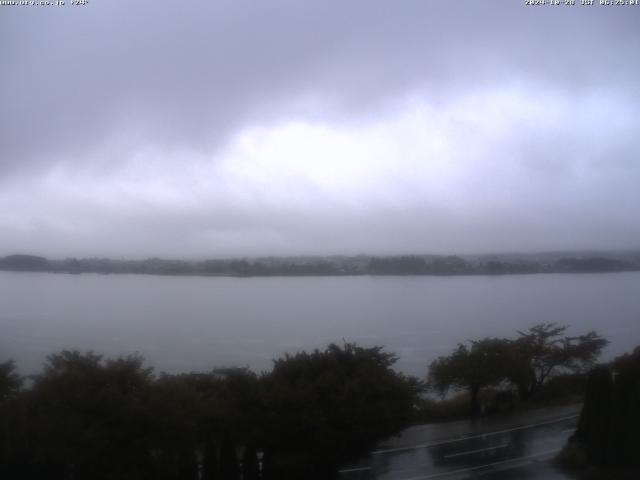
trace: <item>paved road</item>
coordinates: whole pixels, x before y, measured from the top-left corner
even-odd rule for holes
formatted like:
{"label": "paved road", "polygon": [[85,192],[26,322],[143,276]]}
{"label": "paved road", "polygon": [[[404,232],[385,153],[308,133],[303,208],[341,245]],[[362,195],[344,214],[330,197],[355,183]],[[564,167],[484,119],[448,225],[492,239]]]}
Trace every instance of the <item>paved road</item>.
{"label": "paved road", "polygon": [[[492,478],[563,479],[568,478],[547,463],[566,443],[568,438],[574,430],[578,419],[578,407],[573,407],[531,413],[518,417],[485,421],[480,424],[461,422],[409,428],[398,438],[383,445],[360,462],[341,471],[341,477],[345,480],[449,480],[475,477]],[[451,432],[447,439],[441,436],[446,430]]]}

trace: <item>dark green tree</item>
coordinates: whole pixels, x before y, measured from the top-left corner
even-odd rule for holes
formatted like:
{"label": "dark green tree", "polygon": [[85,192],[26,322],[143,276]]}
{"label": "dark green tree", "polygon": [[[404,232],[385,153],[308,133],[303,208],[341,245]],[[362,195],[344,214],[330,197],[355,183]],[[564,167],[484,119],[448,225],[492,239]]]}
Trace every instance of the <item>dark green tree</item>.
{"label": "dark green tree", "polygon": [[600,366],[589,372],[585,398],[577,430],[570,440],[573,448],[583,452],[590,464],[608,467],[633,467],[635,471],[640,465],[640,441],[637,434],[640,429],[640,413],[638,409],[640,402],[640,347],[636,347],[633,352],[617,358],[608,366]]}
{"label": "dark green tree", "polygon": [[405,377],[391,369],[397,358],[380,347],[364,348],[348,342],[341,346],[333,344],[321,351],[303,352],[276,360],[272,373],[263,378],[266,392],[267,439],[265,463],[273,478],[331,478],[339,464],[370,449],[380,440],[400,430],[410,422],[417,399],[422,386],[416,379]]}
{"label": "dark green tree", "polygon": [[16,372],[16,366],[14,361],[10,360],[0,364],[0,404],[1,404],[10,399],[15,397],[19,392],[23,382],[23,378]]}
{"label": "dark green tree", "polygon": [[558,325],[554,323],[542,323],[531,327],[528,331],[518,332],[520,336],[512,344],[512,354],[508,365],[509,369],[508,377],[517,387],[521,400],[527,400],[536,394],[547,380],[557,373],[575,373],[588,371],[593,365],[608,341],[592,331],[580,336],[568,336],[564,335],[568,327]]}
{"label": "dark green tree", "polygon": [[44,367],[44,373],[36,378],[29,400],[30,407],[29,418],[31,443],[34,453],[30,466],[34,476],[45,473],[47,478],[73,478],[113,479],[142,478],[149,455],[146,431],[148,419],[144,402],[146,391],[152,379],[151,368],[145,368],[141,356],[131,356],[108,361],[91,352],[64,351],[59,354],[49,356]]}
{"label": "dark green tree", "polygon": [[[175,375],[162,374],[150,388],[146,405],[150,419],[150,448],[153,453],[155,468],[154,477],[158,479],[195,478],[197,464],[201,467],[203,480],[218,479],[237,479],[242,462],[244,479],[251,480],[251,473],[256,467],[256,446],[263,443],[262,408],[263,402],[260,382],[255,374],[245,369],[218,369],[208,373],[195,373]],[[247,459],[238,458],[241,450],[247,452]]]}
{"label": "dark green tree", "polygon": [[430,364],[428,375],[428,384],[430,388],[439,392],[443,395],[452,387],[467,390],[470,396],[470,411],[472,416],[476,416],[480,412],[479,395],[482,388],[499,384],[507,377],[506,367],[510,353],[510,343],[508,339],[492,338],[486,338],[481,340],[470,342],[470,346],[459,344],[451,355],[439,357]]}
{"label": "dark green tree", "polygon": [[0,478],[6,478],[12,473],[13,467],[19,460],[21,452],[26,450],[26,443],[24,439],[24,407],[19,401],[19,395],[24,380],[16,371],[16,364],[11,360],[0,364]]}

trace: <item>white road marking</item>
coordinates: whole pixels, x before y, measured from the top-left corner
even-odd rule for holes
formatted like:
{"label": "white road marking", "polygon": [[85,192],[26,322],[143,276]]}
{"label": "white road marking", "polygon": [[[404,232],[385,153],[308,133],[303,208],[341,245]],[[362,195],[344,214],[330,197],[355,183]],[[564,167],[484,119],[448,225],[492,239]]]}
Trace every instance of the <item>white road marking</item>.
{"label": "white road marking", "polygon": [[347,473],[361,471],[366,471],[371,470],[371,467],[354,467],[356,468],[343,469],[338,471],[338,473]]}
{"label": "white road marking", "polygon": [[552,450],[548,450],[522,457],[500,461],[490,463],[474,467],[443,472],[424,476],[412,477],[404,479],[402,480],[424,480],[464,473],[471,472],[485,468],[516,462],[521,462],[526,460],[530,460],[559,452],[562,449],[554,449]]}
{"label": "white road marking", "polygon": [[506,443],[500,445],[484,448],[472,450],[467,451],[453,454],[447,455],[444,456],[445,459],[449,458],[453,458],[462,456],[469,455],[476,453],[498,449],[507,447],[510,444]]}
{"label": "white road marking", "polygon": [[539,426],[552,424],[579,417],[579,414],[575,414],[555,419],[511,428],[502,430],[457,438],[444,441],[427,443],[411,446],[379,450],[371,452],[371,455],[377,455],[389,453],[427,448],[479,438],[494,435],[531,428]]}

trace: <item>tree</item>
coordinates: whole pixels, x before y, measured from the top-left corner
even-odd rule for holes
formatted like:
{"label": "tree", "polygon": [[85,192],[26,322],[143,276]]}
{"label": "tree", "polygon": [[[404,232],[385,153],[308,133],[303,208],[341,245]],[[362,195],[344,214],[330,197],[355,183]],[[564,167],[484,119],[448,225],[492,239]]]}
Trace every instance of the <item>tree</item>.
{"label": "tree", "polygon": [[149,420],[144,403],[146,392],[152,378],[151,369],[143,367],[143,360],[139,355],[107,360],[91,352],[66,351],[49,356],[44,367],[44,373],[36,378],[30,397],[30,425],[34,457],[29,464],[35,478],[42,475],[52,479],[69,477],[103,479],[136,477],[144,468],[149,454],[146,432]]}
{"label": "tree", "polygon": [[383,351],[382,347],[364,348],[348,342],[341,346],[332,344],[322,351],[316,350],[311,353],[302,352],[276,360],[272,373],[263,377],[266,392],[267,440],[265,460],[274,478],[286,478],[295,471],[295,478],[331,478],[339,464],[369,450],[380,440],[401,430],[410,423],[421,386],[420,382],[397,373],[391,368],[397,359],[394,355]]}
{"label": "tree", "polygon": [[470,341],[470,347],[460,343],[450,356],[442,356],[432,362],[429,368],[428,381],[430,388],[439,391],[443,396],[451,387],[469,390],[470,396],[470,410],[473,417],[479,413],[479,393],[482,388],[498,384],[506,378],[506,367],[509,356],[510,344],[509,340],[497,338],[487,338],[477,341]]}
{"label": "tree", "polygon": [[640,345],[632,352],[617,358],[608,366],[600,366],[589,373],[585,397],[577,430],[570,440],[573,449],[584,453],[589,463],[600,466],[619,467],[640,467],[640,441],[637,434],[640,429],[640,412],[637,407],[640,403]]}
{"label": "tree", "polygon": [[608,344],[607,340],[599,336],[595,331],[591,331],[584,335],[572,337],[563,335],[568,327],[558,325],[554,323],[542,323],[531,327],[527,332],[518,332],[520,337],[512,342],[512,354],[509,363],[509,379],[517,386],[521,400],[527,400],[537,393],[545,382],[552,376],[559,372],[584,372],[592,366],[604,347]]}
{"label": "tree", "polygon": [[5,401],[14,397],[19,391],[23,381],[22,377],[15,372],[16,367],[14,361],[10,360],[0,364],[0,404],[4,403]]}
{"label": "tree", "polygon": [[16,434],[17,431],[24,431],[22,424],[23,417],[19,402],[19,393],[23,382],[23,378],[15,372],[16,368],[15,363],[11,360],[0,364],[0,477],[4,478],[8,478],[12,470],[12,464],[23,448],[25,442],[21,436]]}

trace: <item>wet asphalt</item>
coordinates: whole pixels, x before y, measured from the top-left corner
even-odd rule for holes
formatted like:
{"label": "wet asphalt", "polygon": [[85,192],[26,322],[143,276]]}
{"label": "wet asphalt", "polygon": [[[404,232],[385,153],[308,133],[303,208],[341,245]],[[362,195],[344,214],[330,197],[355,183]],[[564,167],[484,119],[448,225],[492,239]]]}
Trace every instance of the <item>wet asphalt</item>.
{"label": "wet asphalt", "polygon": [[471,478],[504,479],[541,479],[558,480],[572,478],[548,463],[564,446],[577,425],[579,405],[522,414],[505,418],[488,419],[480,422],[454,422],[412,427],[396,438],[384,443],[376,450],[355,464],[346,467],[340,472],[343,480],[419,480],[439,479],[446,480]]}

